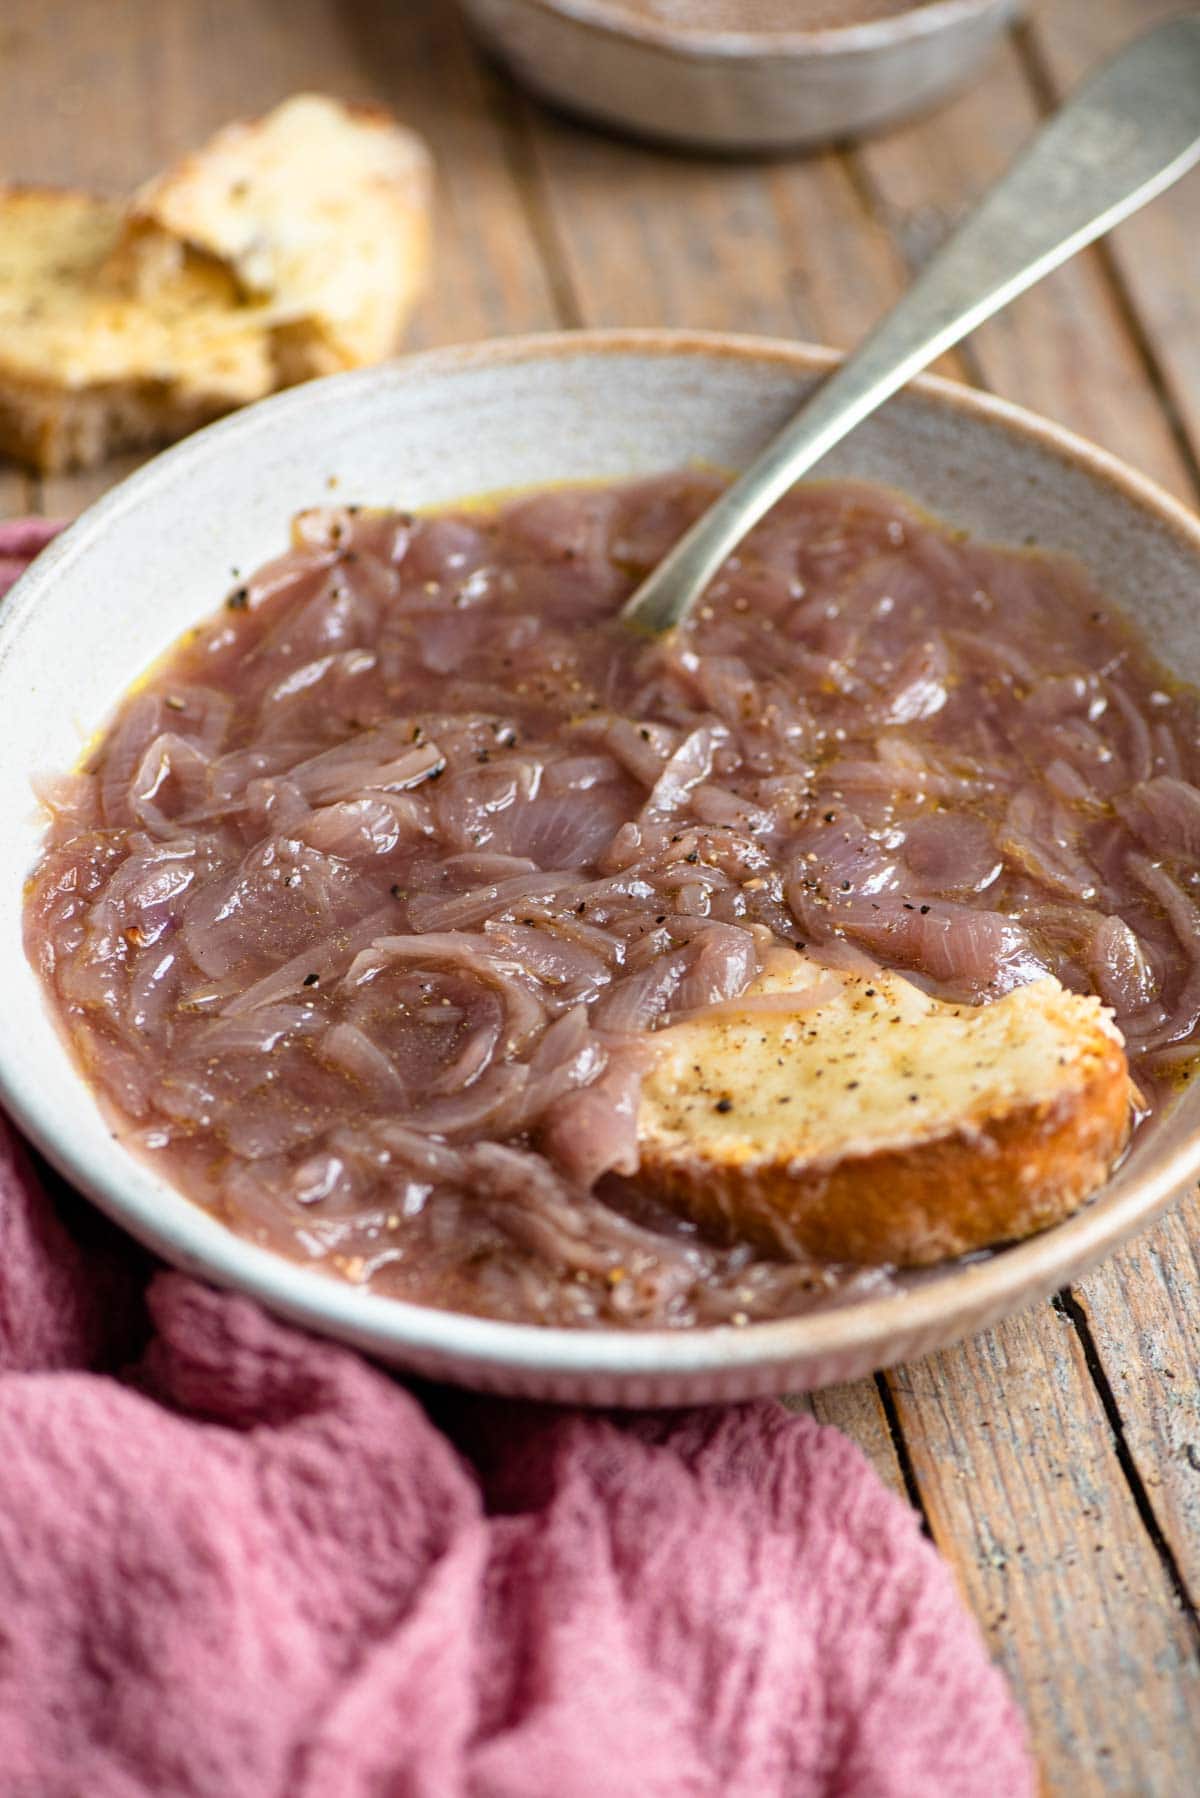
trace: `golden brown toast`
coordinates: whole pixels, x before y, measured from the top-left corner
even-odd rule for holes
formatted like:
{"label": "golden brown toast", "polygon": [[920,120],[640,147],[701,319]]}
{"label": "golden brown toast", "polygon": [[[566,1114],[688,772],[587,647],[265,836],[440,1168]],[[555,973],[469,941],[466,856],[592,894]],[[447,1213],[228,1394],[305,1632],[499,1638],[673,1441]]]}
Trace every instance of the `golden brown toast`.
{"label": "golden brown toast", "polygon": [[[1134,1094],[1120,1036],[1100,1001],[1069,993],[1050,976],[983,1007],[939,1003],[896,975],[830,974],[798,955],[759,978],[747,998],[663,1030],[655,1038],[656,1058],[643,1086],[639,1124],[642,1153],[639,1184],[730,1239],[749,1238],[774,1251],[870,1264],[922,1265],[1034,1233],[1068,1215],[1103,1183],[1127,1142]],[[820,1002],[797,1010],[806,989]]]}

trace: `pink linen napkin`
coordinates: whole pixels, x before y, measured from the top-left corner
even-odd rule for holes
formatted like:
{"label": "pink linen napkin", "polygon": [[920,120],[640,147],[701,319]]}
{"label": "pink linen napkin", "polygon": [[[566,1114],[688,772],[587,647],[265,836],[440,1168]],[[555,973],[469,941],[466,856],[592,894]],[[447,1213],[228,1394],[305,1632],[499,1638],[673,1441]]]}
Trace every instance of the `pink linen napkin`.
{"label": "pink linen napkin", "polygon": [[[1028,1798],[1037,1788],[1020,1717],[938,1555],[847,1439],[775,1404],[621,1417],[410,1390],[357,1355],[275,1322],[250,1302],[161,1270],[65,1189],[52,1188],[0,1118],[0,1792],[17,1798],[627,1798]],[[0,525],[0,582],[52,533]]]}

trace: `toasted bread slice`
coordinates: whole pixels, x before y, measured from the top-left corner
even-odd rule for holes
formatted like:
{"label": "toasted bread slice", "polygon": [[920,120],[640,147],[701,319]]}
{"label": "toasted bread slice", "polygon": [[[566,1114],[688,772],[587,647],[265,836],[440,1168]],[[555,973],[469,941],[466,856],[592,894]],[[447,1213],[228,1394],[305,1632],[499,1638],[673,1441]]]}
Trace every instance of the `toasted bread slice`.
{"label": "toasted bread slice", "polygon": [[[792,966],[775,967],[751,987],[749,1009],[734,1004],[665,1029],[655,1037],[656,1059],[644,1082],[639,1116],[640,1184],[730,1239],[748,1238],[773,1251],[867,1264],[922,1265],[1031,1234],[1066,1217],[1103,1183],[1127,1141],[1134,1093],[1120,1035],[1099,1001],[1069,993],[1048,976],[978,1008],[940,1003],[897,975],[831,975],[797,955]],[[807,988],[818,1002],[796,1010]],[[792,1010],[771,1009],[771,996]]]}
{"label": "toasted bread slice", "polygon": [[121,290],[104,272],[124,222],[120,205],[80,193],[38,188],[0,188],[0,450],[47,472],[93,464],[117,449],[163,441],[270,391],[275,382],[272,355],[263,330],[244,317],[228,274],[219,269],[194,269],[169,297],[152,306]]}
{"label": "toasted bread slice", "polygon": [[285,380],[293,381],[381,360],[391,353],[428,271],[431,162],[422,140],[379,109],[350,106],[323,96],[301,93],[257,121],[228,125],[203,148],[147,183],[132,199],[113,267],[145,297],[159,299],[190,265],[216,264],[233,278],[242,297],[258,304],[273,323]]}

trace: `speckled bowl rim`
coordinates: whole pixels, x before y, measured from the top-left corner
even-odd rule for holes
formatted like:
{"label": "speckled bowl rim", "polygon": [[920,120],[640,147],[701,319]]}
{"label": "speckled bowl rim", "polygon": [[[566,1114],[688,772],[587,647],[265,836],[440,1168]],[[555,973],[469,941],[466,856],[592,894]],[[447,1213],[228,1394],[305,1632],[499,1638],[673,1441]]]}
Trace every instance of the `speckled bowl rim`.
{"label": "speckled bowl rim", "polygon": [[[1084,1210],[1038,1237],[901,1294],[852,1302],[841,1309],[734,1329],[715,1325],[674,1331],[568,1329],[497,1321],[374,1295],[298,1265],[244,1240],[185,1199],[167,1220],[155,1200],[95,1171],[62,1135],[52,1099],[11,1055],[0,1058],[0,1098],[19,1126],[55,1166],[123,1227],[175,1265],[256,1298],[285,1316],[390,1359],[487,1389],[600,1392],[607,1404],[639,1391],[669,1392],[668,1403],[802,1384],[806,1364],[881,1367],[922,1340],[943,1345],[1045,1294],[1093,1263],[1154,1217],[1200,1170],[1200,1131],[1155,1158],[1118,1200]],[[186,499],[188,471],[212,458],[236,458],[240,444],[262,433],[297,429],[380,380],[449,376],[473,367],[610,355],[725,357],[798,375],[823,371],[838,359],[833,351],[781,341],[719,333],[609,330],[513,338],[429,352],[387,368],[336,376],[289,391],[206,428],[157,458],[104,496],[40,556],[0,610],[0,664],[19,652],[22,626],[49,587],[89,552],[92,542],[163,486]],[[1153,517],[1200,566],[1200,519],[1115,457],[1020,407],[937,377],[923,377],[913,387],[948,411],[973,416],[1106,484]]]}
{"label": "speckled bowl rim", "polygon": [[1004,9],[1015,12],[1023,0],[931,0],[884,19],[801,30],[795,29],[742,31],[683,27],[614,13],[610,0],[523,0],[526,5],[608,37],[630,41],[683,58],[779,59],[862,53],[896,47]]}

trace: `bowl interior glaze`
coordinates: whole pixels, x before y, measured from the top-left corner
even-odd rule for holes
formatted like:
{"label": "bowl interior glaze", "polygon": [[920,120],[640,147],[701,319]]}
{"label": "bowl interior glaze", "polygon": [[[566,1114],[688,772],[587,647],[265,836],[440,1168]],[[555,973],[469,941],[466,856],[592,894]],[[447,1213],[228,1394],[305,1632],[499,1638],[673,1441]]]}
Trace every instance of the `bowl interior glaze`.
{"label": "bowl interior glaze", "polygon": [[[616,332],[519,339],[430,355],[296,389],[203,431],[150,464],[87,512],[25,575],[0,614],[0,831],[8,850],[0,876],[0,1098],[50,1159],[119,1222],[174,1263],[253,1294],[283,1314],[419,1372],[488,1389],[580,1402],[644,1404],[722,1400],[843,1380],[952,1341],[1064,1283],[1146,1221],[1200,1170],[1200,1088],[1139,1145],[1098,1200],[1064,1225],[983,1261],[938,1271],[909,1292],[804,1319],[682,1333],[571,1332],[480,1320],[374,1297],[239,1240],[121,1149],[67,1055],[21,947],[22,888],[42,835],[30,779],[74,764],[125,688],[190,625],[214,609],[234,578],[284,547],[291,513],[325,499],[420,506],[552,481],[629,477],[701,462],[736,468],[783,422],[830,358],[827,352],[750,339],[651,332]],[[1168,497],[1099,451],[1020,411],[944,382],[920,381],[859,429],[820,471],[895,485],[952,523],[1007,544],[1036,543],[1079,556],[1105,593],[1135,619],[1177,676],[1200,683],[1200,524]]]}

